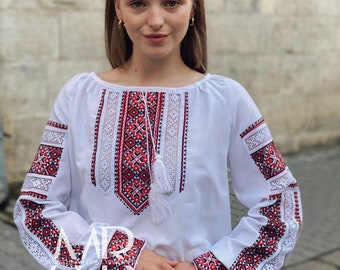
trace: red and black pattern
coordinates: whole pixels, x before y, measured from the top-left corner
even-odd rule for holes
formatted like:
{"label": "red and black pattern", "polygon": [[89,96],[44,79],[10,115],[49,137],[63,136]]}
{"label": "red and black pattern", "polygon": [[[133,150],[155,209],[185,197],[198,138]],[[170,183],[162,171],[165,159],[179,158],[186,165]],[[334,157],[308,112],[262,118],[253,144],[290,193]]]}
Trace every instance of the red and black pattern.
{"label": "red and black pattern", "polygon": [[255,242],[253,246],[244,249],[240,254],[230,269],[235,270],[244,269],[251,270],[255,270],[261,262],[262,262],[267,258],[273,255],[277,251],[280,240],[282,239],[286,230],[286,224],[281,221],[280,205],[282,198],[282,194],[280,194],[271,196],[271,199],[276,200],[276,202],[270,206],[261,208],[260,213],[268,219],[267,225],[260,229],[260,234],[258,238]]}
{"label": "red and black pattern", "polygon": [[184,115],[183,130],[183,134],[182,139],[183,137],[182,146],[182,164],[181,181],[180,188],[179,192],[181,193],[184,189],[185,185],[186,173],[186,163],[187,145],[188,125],[188,117],[189,113],[188,109],[188,95],[186,92],[185,97]]}
{"label": "red and black pattern", "polygon": [[135,238],[133,240],[133,245],[130,247],[128,247],[129,239],[127,234],[117,230],[112,237],[108,246],[106,259],[103,259],[101,269],[106,269],[110,270],[117,269],[127,269],[126,266],[130,266],[133,270],[134,269],[138,258],[141,251],[145,243],[146,242]]}
{"label": "red and black pattern", "polygon": [[196,267],[197,270],[227,270],[227,269],[215,256],[212,252],[207,252],[194,259],[194,263]]}
{"label": "red and black pattern", "polygon": [[243,138],[252,131],[254,130],[265,123],[265,120],[262,118],[259,119],[259,120],[255,122],[250,126],[243,132],[240,134],[241,138]]}
{"label": "red and black pattern", "polygon": [[260,170],[261,172],[264,176],[266,180],[270,179],[281,173],[285,171],[286,167],[286,165],[276,145],[272,142],[255,152],[251,154],[252,159],[253,159]]}
{"label": "red and black pattern", "polygon": [[[268,129],[265,125],[265,122],[263,118],[260,118],[246,129],[246,130],[239,135],[244,140],[248,150],[250,151],[250,155],[261,172],[266,180],[268,180],[286,171],[287,167],[286,164],[279,151],[272,139],[270,133]],[[253,152],[251,152],[255,149],[259,149]]]}
{"label": "red and black pattern", "polygon": [[51,176],[55,177],[57,174],[62,153],[63,149],[62,148],[41,144],[38,150],[32,165],[29,171],[29,173]]}
{"label": "red and black pattern", "polygon": [[148,205],[148,194],[150,190],[150,183],[151,185],[149,166],[152,162],[154,154],[152,150],[153,146],[151,135],[153,136],[155,145],[158,147],[160,122],[162,118],[164,94],[160,93],[154,93],[128,92],[123,94],[121,112],[118,131],[115,161],[116,174],[115,191],[116,195],[123,201],[134,214],[140,214]]}
{"label": "red and black pattern", "polygon": [[[295,218],[299,225],[302,225],[302,218],[300,214],[300,209],[299,192],[295,191],[294,194],[295,214]],[[289,185],[290,188],[293,188],[297,189],[298,188],[298,184],[296,183]]]}
{"label": "red and black pattern", "polygon": [[21,191],[20,194],[21,195],[29,196],[32,197],[45,200],[47,197],[48,196],[39,193],[28,191]]}
{"label": "red and black pattern", "polygon": [[52,121],[48,121],[47,124],[47,126],[55,127],[56,128],[66,130],[68,129],[68,126],[64,124],[62,124]]}
{"label": "red and black pattern", "polygon": [[44,205],[38,204],[28,200],[20,200],[21,203],[26,212],[25,224],[29,231],[37,237],[43,244],[52,254],[59,253],[56,259],[57,259],[59,263],[65,266],[72,267],[79,266],[81,262],[81,258],[83,253],[83,246],[75,245],[71,245],[76,258],[72,258],[69,251],[64,239],[61,242],[60,248],[58,247],[58,243],[60,235],[59,229],[54,225],[52,221],[43,217],[42,213],[45,207]]}

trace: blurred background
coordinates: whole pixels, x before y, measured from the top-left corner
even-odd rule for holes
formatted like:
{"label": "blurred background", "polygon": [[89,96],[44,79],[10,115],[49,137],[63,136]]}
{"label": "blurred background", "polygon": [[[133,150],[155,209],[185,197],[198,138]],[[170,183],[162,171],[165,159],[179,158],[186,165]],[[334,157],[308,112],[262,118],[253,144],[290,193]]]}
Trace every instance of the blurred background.
{"label": "blurred background", "polygon": [[[205,0],[208,30],[209,72],[221,74],[235,79],[245,87],[256,102],[271,130],[272,134],[282,153],[287,156],[296,155],[310,148],[327,147],[338,147],[340,139],[340,0]],[[24,0],[18,1],[0,0],[0,123],[2,127],[0,134],[0,194],[8,194],[8,190],[15,197],[36,152],[42,132],[57,94],[65,82],[79,72],[99,72],[110,68],[105,56],[104,41],[104,0]],[[338,192],[339,184],[334,186],[333,192]],[[6,195],[0,195],[0,200]]]}

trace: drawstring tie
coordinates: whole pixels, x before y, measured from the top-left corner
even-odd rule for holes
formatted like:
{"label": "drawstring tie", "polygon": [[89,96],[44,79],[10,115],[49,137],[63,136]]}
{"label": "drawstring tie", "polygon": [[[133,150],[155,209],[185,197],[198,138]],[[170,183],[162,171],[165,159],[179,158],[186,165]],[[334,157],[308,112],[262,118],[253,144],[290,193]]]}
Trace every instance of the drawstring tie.
{"label": "drawstring tie", "polygon": [[[153,135],[151,127],[147,105],[147,92],[143,96],[144,98],[145,116],[147,124],[147,130],[150,130],[150,134],[153,152],[155,156],[154,162],[151,166],[150,174],[151,182],[149,195],[149,203],[152,221],[156,224],[160,223],[170,215],[172,214],[170,206],[166,199],[166,195],[170,193],[172,189],[171,181],[167,171],[167,169],[160,154],[156,150],[156,146]],[[149,145],[148,140],[146,145]]]}

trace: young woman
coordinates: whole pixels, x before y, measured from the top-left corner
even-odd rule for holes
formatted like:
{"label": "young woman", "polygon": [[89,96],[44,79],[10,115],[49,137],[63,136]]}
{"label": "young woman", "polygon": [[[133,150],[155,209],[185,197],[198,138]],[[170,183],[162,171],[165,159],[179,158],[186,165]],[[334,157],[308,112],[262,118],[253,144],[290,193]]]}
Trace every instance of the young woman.
{"label": "young woman", "polygon": [[[252,99],[238,83],[225,77],[207,73],[205,12],[203,0],[106,0],[106,32],[107,54],[113,69],[102,73],[78,74],[66,84],[58,96],[43,135],[37,154],[24,182],[15,210],[15,220],[25,246],[44,267],[54,269],[135,269],[139,270],[204,269],[280,269],[295,244],[302,220],[299,188],[274,143],[268,128]],[[233,188],[239,200],[249,208],[248,215],[242,218],[237,227],[232,229],[231,222],[228,179],[230,170]]]}

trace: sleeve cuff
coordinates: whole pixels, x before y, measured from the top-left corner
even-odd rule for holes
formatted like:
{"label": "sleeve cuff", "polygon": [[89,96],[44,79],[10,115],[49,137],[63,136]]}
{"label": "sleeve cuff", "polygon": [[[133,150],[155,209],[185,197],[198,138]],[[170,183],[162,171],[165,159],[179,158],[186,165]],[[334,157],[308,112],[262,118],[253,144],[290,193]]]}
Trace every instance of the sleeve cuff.
{"label": "sleeve cuff", "polygon": [[215,256],[211,251],[210,251],[203,254],[198,257],[194,258],[193,262],[197,270],[227,270],[227,269]]}

